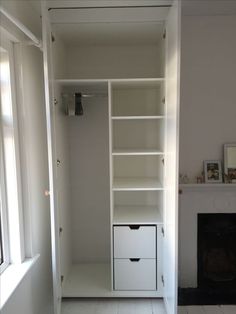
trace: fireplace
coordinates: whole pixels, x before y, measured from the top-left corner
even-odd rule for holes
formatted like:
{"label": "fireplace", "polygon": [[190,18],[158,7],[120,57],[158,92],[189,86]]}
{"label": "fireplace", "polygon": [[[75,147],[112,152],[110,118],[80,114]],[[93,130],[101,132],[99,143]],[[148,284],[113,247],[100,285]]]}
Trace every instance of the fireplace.
{"label": "fireplace", "polygon": [[203,214],[199,213],[197,217],[197,288],[179,288],[179,305],[205,305],[228,304],[236,304],[236,213],[217,213]]}
{"label": "fireplace", "polygon": [[226,293],[227,290],[236,290],[236,214],[198,214],[198,288],[212,290],[212,292],[221,292]]}

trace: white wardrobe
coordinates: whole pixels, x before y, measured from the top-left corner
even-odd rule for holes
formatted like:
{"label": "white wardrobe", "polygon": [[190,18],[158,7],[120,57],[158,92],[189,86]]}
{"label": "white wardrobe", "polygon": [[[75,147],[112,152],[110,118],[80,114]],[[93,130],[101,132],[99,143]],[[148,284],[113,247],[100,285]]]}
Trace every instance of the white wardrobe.
{"label": "white wardrobe", "polygon": [[54,293],[55,313],[60,313],[61,298],[100,297],[155,297],[164,298],[168,314],[177,313],[177,197],[179,64],[180,1],[81,1],[45,1],[42,5],[43,42],[49,161],[52,240],[52,262],[54,278]]}

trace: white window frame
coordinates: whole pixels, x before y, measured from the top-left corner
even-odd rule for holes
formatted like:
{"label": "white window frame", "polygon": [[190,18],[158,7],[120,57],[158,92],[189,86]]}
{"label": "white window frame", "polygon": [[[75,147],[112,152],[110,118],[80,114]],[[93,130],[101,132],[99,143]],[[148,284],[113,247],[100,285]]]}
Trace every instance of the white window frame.
{"label": "white window frame", "polygon": [[6,257],[6,262],[2,268],[1,266],[1,273],[11,264],[18,264],[23,262],[25,258],[25,253],[23,219],[22,193],[21,172],[20,154],[19,143],[18,120],[16,97],[15,70],[15,63],[13,43],[6,35],[1,34],[1,40],[0,45],[8,54],[9,59],[10,75],[11,111],[12,109],[11,120],[12,125],[10,126],[14,143],[14,164],[15,186],[15,196],[17,199],[17,204],[14,209],[9,207],[10,200],[10,196],[8,192],[8,175],[6,169],[6,162],[4,152],[4,125],[3,116],[0,105],[0,124],[1,132],[0,130],[1,142],[1,174],[3,168],[4,174],[1,184],[3,199],[3,217],[2,222],[4,234],[4,253]]}
{"label": "white window frame", "polygon": [[[7,191],[9,191],[9,172],[5,171],[5,189],[6,211],[6,218],[4,224],[8,238],[6,241],[8,245],[8,259],[4,270],[0,275],[0,313],[7,301],[12,295],[24,277],[38,260],[41,255],[34,253],[33,246],[31,208],[28,202],[30,188],[29,190],[27,159],[27,132],[24,126],[24,95],[22,85],[24,82],[22,74],[23,70],[21,45],[25,45],[25,37],[23,38],[17,34],[10,33],[8,30],[0,25],[0,47],[7,51],[10,65],[10,86],[11,106],[12,112],[10,120],[12,128],[10,134],[14,140],[14,162],[13,166],[15,175],[14,185],[16,186],[14,195],[17,199],[16,206],[10,206],[11,199],[9,199]],[[8,122],[3,119],[1,97],[0,98],[0,127],[1,131],[0,135],[2,142],[2,160],[0,165],[5,170],[8,161],[5,157],[6,153],[6,142],[4,142],[6,131],[3,127],[3,121]],[[9,216],[10,207],[14,209]],[[14,255],[14,249],[18,253]],[[15,246],[14,239],[17,244]],[[17,221],[17,226],[14,222]]]}
{"label": "white window frame", "polygon": [[1,228],[2,246],[2,250],[3,262],[0,266],[0,275],[8,266],[10,261],[9,254],[9,244],[8,229],[7,208],[5,178],[4,160],[3,151],[2,140],[2,136],[1,127],[0,129],[0,174],[1,172],[0,181],[0,203],[1,219],[0,224],[1,222]]}

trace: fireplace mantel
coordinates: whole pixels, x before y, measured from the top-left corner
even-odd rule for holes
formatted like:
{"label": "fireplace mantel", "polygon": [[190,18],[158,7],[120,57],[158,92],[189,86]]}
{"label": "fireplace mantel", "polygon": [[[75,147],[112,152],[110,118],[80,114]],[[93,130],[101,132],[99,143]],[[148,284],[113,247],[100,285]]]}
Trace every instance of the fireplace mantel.
{"label": "fireplace mantel", "polygon": [[221,191],[230,190],[236,190],[236,184],[234,183],[196,183],[189,183],[187,184],[179,184],[179,189],[180,191],[189,190],[202,190],[217,189],[218,191],[223,190]]}

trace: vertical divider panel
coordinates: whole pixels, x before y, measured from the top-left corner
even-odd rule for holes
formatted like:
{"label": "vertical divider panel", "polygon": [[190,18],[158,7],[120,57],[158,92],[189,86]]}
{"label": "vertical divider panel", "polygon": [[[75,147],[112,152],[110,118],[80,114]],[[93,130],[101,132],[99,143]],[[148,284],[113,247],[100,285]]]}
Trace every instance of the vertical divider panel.
{"label": "vertical divider panel", "polygon": [[111,81],[108,81],[108,108],[109,128],[109,166],[110,186],[110,223],[111,251],[111,289],[112,291],[114,286],[113,279],[113,213],[114,209],[113,194],[113,163],[112,150],[113,145],[112,141],[113,137],[112,130],[112,85]]}

